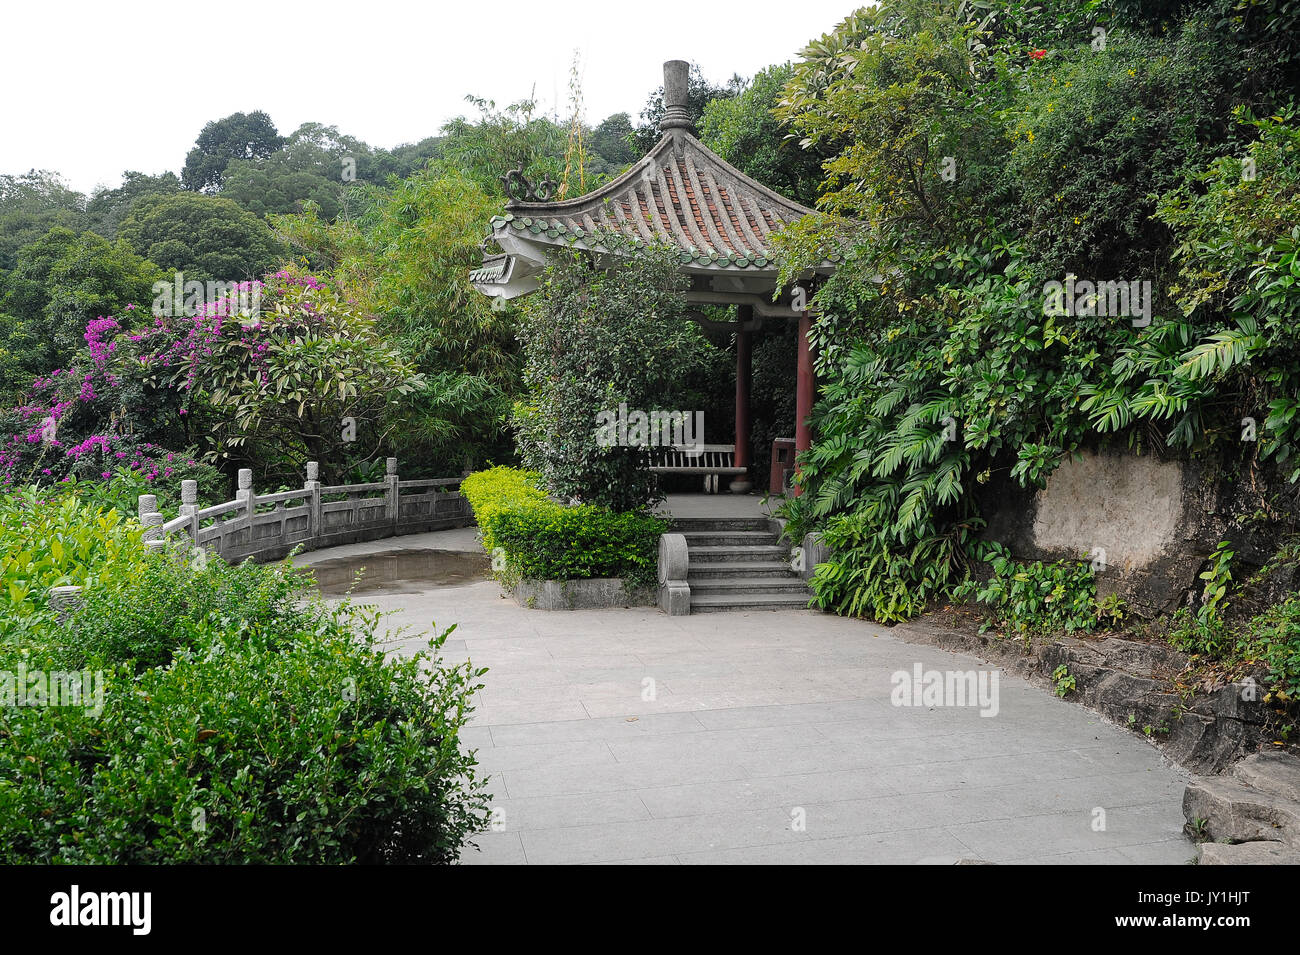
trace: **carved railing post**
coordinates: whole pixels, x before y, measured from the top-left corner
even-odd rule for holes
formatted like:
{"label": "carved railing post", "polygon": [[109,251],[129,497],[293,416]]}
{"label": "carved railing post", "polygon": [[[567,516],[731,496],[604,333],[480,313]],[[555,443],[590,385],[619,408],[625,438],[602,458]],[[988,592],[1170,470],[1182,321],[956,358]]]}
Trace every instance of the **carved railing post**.
{"label": "carved railing post", "polygon": [[[236,499],[245,503],[244,512],[247,517],[247,525],[245,530],[244,539],[251,545],[253,541],[253,521],[256,505],[256,498],[252,484],[252,474],[251,469],[239,469],[238,474],[238,482],[236,494]],[[221,542],[224,543],[224,536]]]}
{"label": "carved railing post", "polygon": [[197,481],[188,479],[181,482],[181,503],[178,515],[190,517],[188,532],[193,543],[197,544],[197,540],[199,532],[199,526],[197,498]]}
{"label": "carved railing post", "polygon": [[146,547],[150,552],[157,553],[166,547],[166,540],[163,534],[162,527],[164,520],[164,516],[155,510],[149,513],[143,514],[140,519],[145,528],[143,539]]}
{"label": "carved railing post", "polygon": [[49,595],[49,604],[51,609],[55,610],[61,623],[66,621],[76,610],[81,603],[83,587],[74,585],[51,587]]}
{"label": "carved railing post", "polygon": [[308,532],[309,539],[314,539],[321,535],[322,531],[321,484],[319,478],[319,463],[314,461],[309,461],[306,466],[306,480],[303,487],[311,493],[308,499]]}
{"label": "carved railing post", "polygon": [[145,528],[143,539],[146,548],[151,552],[156,552],[166,545],[161,528],[165,517],[158,511],[156,494],[144,494],[138,496],[138,514],[140,522]]}
{"label": "carved railing post", "polygon": [[398,526],[400,506],[399,497],[399,480],[397,472],[397,457],[387,457],[386,462],[386,481],[387,518],[391,524],[395,535]]}

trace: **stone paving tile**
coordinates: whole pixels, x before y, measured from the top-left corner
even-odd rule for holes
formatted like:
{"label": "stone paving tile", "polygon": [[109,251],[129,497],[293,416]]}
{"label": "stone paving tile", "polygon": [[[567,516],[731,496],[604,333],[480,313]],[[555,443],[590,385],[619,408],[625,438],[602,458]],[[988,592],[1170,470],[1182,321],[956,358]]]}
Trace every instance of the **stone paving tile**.
{"label": "stone paving tile", "polygon": [[681,865],[680,860],[675,856],[657,856],[655,857],[643,857],[588,863],[592,865]]}
{"label": "stone paving tile", "polygon": [[739,779],[658,787],[638,790],[641,800],[653,817],[666,818],[739,810],[777,807],[786,809],[826,800],[859,800],[867,797],[889,798],[897,795],[871,771],[852,770],[801,775]]}
{"label": "stone paving tile", "polygon": [[501,773],[510,796],[517,797],[637,790],[658,786],[746,778],[746,772],[736,763],[696,758],[687,747],[677,759],[582,767],[581,773],[575,773],[572,767],[554,764],[542,768]]}
{"label": "stone paving tile", "polygon": [[[518,607],[486,580],[463,586],[398,593],[367,592],[361,599],[392,612],[386,626],[413,628],[393,636],[388,652],[408,655],[425,649],[430,621],[460,624],[441,652],[444,660],[489,668],[461,743],[477,753],[498,810],[497,829],[476,836],[481,850],[466,850],[466,864],[853,864],[862,863],[951,864],[959,859],[1044,864],[1184,864],[1196,849],[1182,834],[1181,796],[1188,776],[1166,762],[1149,742],[978,658],[899,639],[928,625],[923,621],[891,628],[802,610],[667,617],[651,607],[551,614]],[[893,706],[895,673],[911,674],[918,663],[924,670],[998,672],[998,715],[981,717],[978,707]],[[401,538],[401,548],[476,549],[472,528]],[[397,549],[393,540],[310,554],[312,560]],[[1106,812],[1106,830],[1093,831],[1097,808]],[[645,678],[654,679],[654,699],[644,699]]]}
{"label": "stone paving tile", "polygon": [[472,865],[511,865],[528,864],[519,832],[489,832],[476,834],[472,840],[479,848],[464,847],[461,858],[461,864]]}
{"label": "stone paving tile", "polygon": [[524,723],[551,720],[571,720],[585,718],[589,715],[581,702],[574,700],[552,702],[503,703],[490,707],[479,707],[470,717],[470,726],[495,726],[499,724]]}
{"label": "stone paving tile", "polygon": [[663,734],[700,733],[706,729],[694,713],[656,713],[638,717],[620,717],[493,726],[489,728],[492,740],[502,745],[514,745],[579,740],[602,739],[611,741]]}
{"label": "stone paving tile", "polygon": [[651,815],[636,790],[605,793],[523,798],[507,798],[494,799],[492,805],[494,820],[504,833],[542,829],[567,828],[587,825],[648,819]]}
{"label": "stone paving tile", "polygon": [[815,727],[806,724],[798,727],[762,727],[721,730],[702,730],[685,738],[678,736],[659,736],[609,742],[610,750],[621,763],[672,758],[682,751],[683,746],[689,747],[692,754],[702,757],[726,757],[739,754],[766,751],[775,747],[814,744],[825,741]]}
{"label": "stone paving tile", "polygon": [[1016,816],[1012,818],[957,824],[948,827],[955,836],[971,847],[977,857],[994,862],[1005,862],[1026,856],[1025,845],[1051,846],[1051,854],[1068,851],[1085,851],[1103,848],[1115,849],[1172,840],[1180,834],[1184,820],[1179,806],[1161,804],[1110,809],[1105,816],[1105,830],[1094,829],[1094,817],[1089,812],[1074,812]]}
{"label": "stone paving tile", "polygon": [[478,761],[484,772],[493,773],[531,769],[558,764],[575,768],[596,764],[610,765],[618,762],[607,743],[602,740],[498,746],[479,752]]}

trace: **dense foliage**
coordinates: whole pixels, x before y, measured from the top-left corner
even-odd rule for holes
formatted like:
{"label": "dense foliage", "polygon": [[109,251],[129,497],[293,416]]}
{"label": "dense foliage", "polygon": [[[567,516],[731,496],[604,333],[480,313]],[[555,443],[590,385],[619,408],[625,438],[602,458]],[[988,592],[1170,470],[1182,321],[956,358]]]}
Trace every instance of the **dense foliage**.
{"label": "dense foliage", "polygon": [[[804,51],[778,110],[807,145],[829,154],[819,218],[783,235],[790,276],[833,241],[847,248],[846,262],[816,293],[820,399],[813,416],[819,439],[802,461],[804,495],[789,510],[798,527],[821,527],[837,553],[813,580],[821,605],[885,620],[907,619],[966,580],[981,522],[979,487],[1040,486],[1067,455],[1106,441],[1213,455],[1230,464],[1291,456],[1295,352],[1288,333],[1293,165],[1288,111],[1259,122],[1232,107],[1246,97],[1272,109],[1257,37],[1240,23],[1231,28],[1195,6],[1158,27],[1103,4],[947,4],[923,0],[898,0],[860,11]],[[1071,287],[1080,289],[1063,310],[1048,283]],[[1241,441],[1246,418],[1259,421],[1259,442]],[[1123,283],[1126,295],[1104,290],[1106,282]],[[1257,172],[1244,178],[1244,158]]]}

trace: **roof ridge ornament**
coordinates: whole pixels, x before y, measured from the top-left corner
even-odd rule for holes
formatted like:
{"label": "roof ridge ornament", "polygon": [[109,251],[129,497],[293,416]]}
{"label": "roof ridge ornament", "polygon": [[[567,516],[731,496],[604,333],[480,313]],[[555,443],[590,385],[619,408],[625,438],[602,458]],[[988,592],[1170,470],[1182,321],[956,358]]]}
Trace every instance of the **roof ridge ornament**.
{"label": "roof ridge ornament", "polygon": [[683,129],[694,134],[689,108],[689,78],[690,64],[683,60],[669,60],[664,63],[664,90],[663,101],[665,110],[659,124],[660,133],[666,133],[673,129]]}
{"label": "roof ridge ornament", "polygon": [[516,167],[499,178],[509,202],[547,202],[554,198],[558,184],[549,178],[543,180],[535,186],[524,176],[522,167]]}

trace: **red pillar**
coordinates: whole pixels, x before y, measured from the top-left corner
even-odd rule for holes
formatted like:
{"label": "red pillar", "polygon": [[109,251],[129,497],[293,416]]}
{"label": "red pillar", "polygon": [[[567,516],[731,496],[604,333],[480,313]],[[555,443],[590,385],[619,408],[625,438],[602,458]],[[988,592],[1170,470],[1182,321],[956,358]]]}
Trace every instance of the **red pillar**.
{"label": "red pillar", "polygon": [[[740,306],[737,311],[736,352],[737,359],[735,401],[735,466],[740,467],[749,467],[751,463],[751,423],[750,392],[752,369],[751,333],[745,326],[752,321],[753,309],[749,306]],[[736,475],[729,487],[735,493],[746,493],[752,486],[749,475]]]}
{"label": "red pillar", "polygon": [[[796,421],[795,444],[796,456],[810,448],[812,441],[811,431],[808,420],[810,416],[814,399],[815,381],[810,341],[812,321],[809,311],[802,311],[799,318],[797,364],[796,399]],[[800,493],[800,488],[796,485],[794,494]]]}

